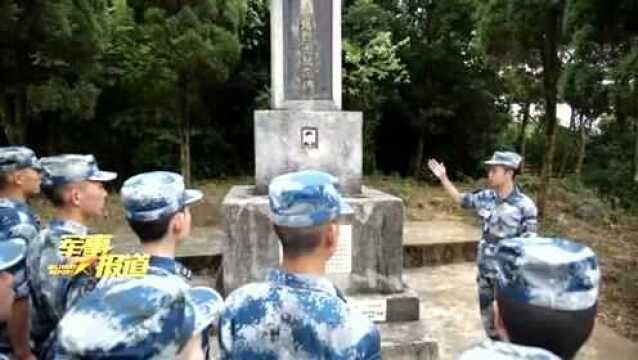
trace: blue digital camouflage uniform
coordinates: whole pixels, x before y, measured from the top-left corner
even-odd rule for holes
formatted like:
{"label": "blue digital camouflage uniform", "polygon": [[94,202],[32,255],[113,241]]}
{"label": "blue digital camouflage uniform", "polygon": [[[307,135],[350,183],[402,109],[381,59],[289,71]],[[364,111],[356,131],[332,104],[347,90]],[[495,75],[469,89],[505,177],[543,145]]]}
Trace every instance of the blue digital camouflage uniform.
{"label": "blue digital camouflage uniform", "polygon": [[[11,240],[0,241],[0,273],[8,271],[17,264],[25,259],[27,246],[23,239],[9,239]],[[5,297],[13,296],[9,292],[13,291],[12,289],[3,287],[0,296]],[[10,308],[5,308],[0,310],[4,319],[10,314],[11,310]],[[0,353],[0,360],[9,360],[8,356]],[[11,306],[10,302],[7,306]]]}
{"label": "blue digital camouflage uniform", "polygon": [[[187,282],[190,272],[174,259],[159,257],[151,257],[149,271],[145,277],[137,279],[114,279],[102,280],[91,293],[79,300],[67,313],[60,322],[58,342],[56,348],[56,359],[101,359],[124,358],[151,359],[173,359],[192,337],[204,333],[208,327],[217,323],[224,302],[219,294],[212,289],[203,287],[190,287]],[[201,341],[208,341],[206,336]]]}
{"label": "blue digital camouflage uniform", "polygon": [[[326,278],[297,273],[290,273],[279,270],[273,270],[268,274],[266,282],[248,284],[234,291],[228,298],[220,322],[220,347],[222,359],[380,359],[380,337],[377,329],[367,318],[350,307],[338,289]],[[326,173],[315,171],[304,171],[280,176],[274,179],[268,188],[272,222],[277,225],[289,227],[310,227],[326,223],[352,211],[339,194],[337,179]]]}
{"label": "blue digital camouflage uniform", "polygon": [[459,358],[459,360],[513,360],[517,359],[534,360],[560,360],[560,358],[549,351],[539,348],[519,345],[488,339],[476,345],[462,354]]}
{"label": "blue digital camouflage uniform", "polygon": [[[499,242],[493,253],[487,256],[485,260],[490,263],[495,272],[494,280],[496,289],[500,296],[513,301],[553,310],[570,311],[577,311],[589,309],[597,304],[600,280],[601,276],[596,256],[590,248],[567,240],[548,238],[531,237],[506,239]],[[487,340],[467,350],[459,359],[466,360],[491,359],[560,359],[547,350],[495,341]]]}
{"label": "blue digital camouflage uniform", "polygon": [[[481,221],[482,237],[479,243],[477,255],[478,274],[477,278],[480,310],[483,327],[489,337],[496,338],[497,334],[494,329],[493,308],[494,294],[493,269],[482,259],[493,251],[495,244],[502,239],[535,234],[537,230],[537,209],[533,201],[515,187],[512,193],[506,199],[501,199],[494,190],[485,190],[464,194],[461,203],[462,208],[475,210]],[[509,152],[496,152],[491,159],[484,163],[489,166],[499,165],[517,169],[520,165],[522,158],[517,154]]]}
{"label": "blue digital camouflage uniform", "polygon": [[[28,244],[37,236],[40,227],[40,223],[38,218],[33,211],[25,202],[4,198],[0,198],[0,241],[6,241],[10,239],[17,238],[23,239]],[[0,147],[0,173],[5,174],[12,171],[27,168],[31,168],[40,171],[40,164],[32,150],[25,147],[10,146],[12,147]],[[15,299],[28,301],[29,291],[29,283],[26,268],[26,260],[24,259],[8,270],[14,277],[14,285]],[[4,322],[0,324],[0,353],[7,354],[11,354],[11,345],[9,341],[6,324]]]}
{"label": "blue digital camouflage uniform", "polygon": [[[65,359],[135,358],[154,359],[172,359],[194,335],[202,334],[202,351],[208,355],[208,328],[217,324],[223,304],[221,296],[212,289],[201,287],[192,288],[187,284],[192,272],[172,258],[151,256],[148,274],[140,279],[129,278],[103,279],[92,292],[71,308],[60,324],[60,333],[56,348],[56,358]],[[126,180],[121,190],[121,197],[127,219],[138,222],[153,222],[170,216],[202,198],[203,194],[199,190],[185,189],[182,176],[168,172],[151,172],[138,175]]]}
{"label": "blue digital camouflage uniform", "polygon": [[[68,261],[60,254],[59,246],[64,235],[79,235],[84,236],[89,234],[89,230],[85,225],[65,219],[53,219],[34,241],[30,242],[27,263],[31,289],[32,311],[31,332],[38,357],[44,359],[50,358],[53,354],[53,348],[56,326],[68,308],[76,301],[95,286],[96,280],[92,277],[81,274],[71,277],[53,276],[49,274],[49,266],[62,264]],[[100,171],[92,155],[61,155],[41,159],[43,170],[43,187],[56,187],[79,181],[111,181],[118,175],[112,172]]]}

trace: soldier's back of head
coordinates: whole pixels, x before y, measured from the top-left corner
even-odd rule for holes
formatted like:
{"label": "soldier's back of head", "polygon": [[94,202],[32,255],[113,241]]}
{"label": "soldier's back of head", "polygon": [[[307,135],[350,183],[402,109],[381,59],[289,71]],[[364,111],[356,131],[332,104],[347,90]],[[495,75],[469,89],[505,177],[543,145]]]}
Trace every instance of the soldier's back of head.
{"label": "soldier's back of head", "polygon": [[[498,245],[494,254],[488,261],[492,261],[496,270],[496,309],[495,314],[497,327],[502,337],[517,345],[519,350],[527,347],[544,349],[563,359],[572,359],[588,338],[593,330],[597,309],[600,272],[596,256],[591,249],[586,246],[563,239],[533,237],[508,239],[502,240]],[[491,351],[493,347],[487,346],[482,352]]]}

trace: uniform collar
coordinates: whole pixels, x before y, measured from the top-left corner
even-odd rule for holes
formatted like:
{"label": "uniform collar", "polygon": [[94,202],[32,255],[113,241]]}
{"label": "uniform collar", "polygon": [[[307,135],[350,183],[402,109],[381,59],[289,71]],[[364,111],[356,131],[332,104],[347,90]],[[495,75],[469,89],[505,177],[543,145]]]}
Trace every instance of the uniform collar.
{"label": "uniform collar", "polygon": [[88,234],[89,230],[87,226],[71,220],[64,219],[60,219],[54,218],[49,223],[49,227],[52,231],[71,234],[84,236]]}
{"label": "uniform collar", "polygon": [[521,193],[519,188],[518,185],[514,185],[512,191],[505,199],[501,199],[498,195],[499,194],[495,191],[497,199],[497,201],[502,202],[506,202],[511,204],[515,199],[519,197]]}
{"label": "uniform collar", "polygon": [[28,205],[26,201],[19,200],[8,198],[0,198],[0,207],[6,207],[23,209],[28,208]]}
{"label": "uniform collar", "polygon": [[334,296],[340,296],[341,295],[337,288],[326,278],[306,274],[296,273],[290,273],[277,269],[272,269],[267,276],[267,280],[277,285],[291,287],[293,288],[324,292]]}
{"label": "uniform collar", "polygon": [[151,256],[149,263],[150,267],[158,268],[166,271],[172,274],[181,276],[187,280],[190,280],[192,276],[192,272],[187,268],[179,262],[171,258],[165,257],[155,256]]}
{"label": "uniform collar", "polygon": [[20,202],[9,198],[3,197],[1,198],[0,199],[0,206],[7,207],[12,207],[17,205],[22,202]]}

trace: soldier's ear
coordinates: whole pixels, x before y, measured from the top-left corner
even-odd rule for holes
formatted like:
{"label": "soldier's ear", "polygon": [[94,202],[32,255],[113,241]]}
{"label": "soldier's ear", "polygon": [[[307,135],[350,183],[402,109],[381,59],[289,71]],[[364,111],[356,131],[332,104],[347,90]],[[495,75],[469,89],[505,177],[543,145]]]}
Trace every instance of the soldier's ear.
{"label": "soldier's ear", "polygon": [[72,185],[68,187],[64,193],[64,196],[70,205],[79,206],[81,199],[82,195],[81,194],[80,187],[75,185]]}
{"label": "soldier's ear", "polygon": [[338,224],[335,222],[330,222],[327,226],[326,234],[325,239],[326,243],[325,244],[326,248],[329,250],[330,254],[333,254],[336,250],[338,238]]}
{"label": "soldier's ear", "polygon": [[169,229],[167,230],[173,234],[178,234],[182,232],[186,224],[185,223],[185,213],[181,211],[175,213],[169,223]]}
{"label": "soldier's ear", "polygon": [[20,173],[17,169],[17,171],[12,171],[5,174],[7,175],[4,175],[7,183],[10,184],[18,184],[19,181],[21,182],[23,180],[18,178],[20,177],[19,174]]}

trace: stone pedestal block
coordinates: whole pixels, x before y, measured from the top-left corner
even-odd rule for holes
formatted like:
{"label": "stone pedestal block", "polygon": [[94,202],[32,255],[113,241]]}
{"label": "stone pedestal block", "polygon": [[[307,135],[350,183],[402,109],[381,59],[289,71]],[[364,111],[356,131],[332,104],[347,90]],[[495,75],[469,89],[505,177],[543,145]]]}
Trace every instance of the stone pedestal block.
{"label": "stone pedestal block", "polygon": [[255,112],[254,126],[256,194],[265,194],[269,183],[276,176],[290,172],[308,169],[321,170],[338,177],[346,193],[351,194],[359,194],[361,190],[362,166],[362,112],[357,112],[292,110],[288,111],[265,110]]}
{"label": "stone pedestal block", "polygon": [[[402,278],[403,252],[402,246],[403,226],[403,205],[401,199],[373,189],[363,187],[361,195],[346,197],[346,201],[352,206],[355,212],[346,222],[351,225],[351,273],[329,274],[329,278],[347,294],[391,294],[403,292],[405,285]],[[249,282],[263,280],[268,269],[278,266],[280,262],[279,241],[270,224],[268,198],[264,195],[256,195],[255,186],[234,186],[224,199],[222,207],[226,237],[223,246],[223,280],[225,294]]]}

